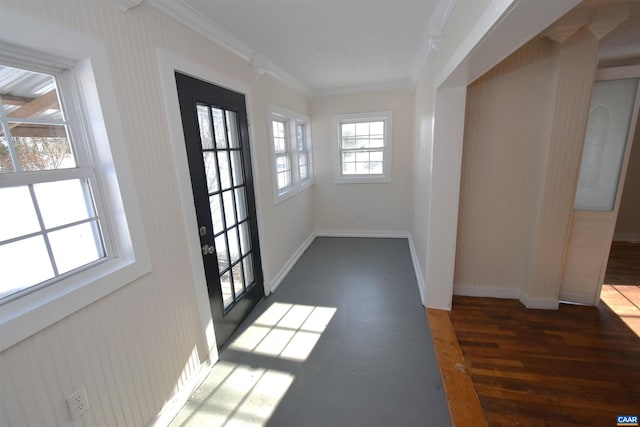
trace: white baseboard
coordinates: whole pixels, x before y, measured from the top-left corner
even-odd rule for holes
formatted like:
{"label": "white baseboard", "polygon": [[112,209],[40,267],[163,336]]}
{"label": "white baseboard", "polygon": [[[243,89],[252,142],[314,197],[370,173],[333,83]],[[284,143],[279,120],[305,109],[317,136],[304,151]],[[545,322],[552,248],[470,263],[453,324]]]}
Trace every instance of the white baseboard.
{"label": "white baseboard", "polygon": [[557,310],[559,307],[559,299],[555,298],[548,298],[532,297],[523,292],[520,295],[520,300],[527,308],[536,309]]}
{"label": "white baseboard", "polygon": [[176,416],[197,389],[208,376],[213,366],[213,365],[208,359],[201,364],[197,372],[181,389],[174,397],[165,404],[154,420],[147,424],[147,427],[166,427]]}
{"label": "white baseboard", "polygon": [[476,286],[470,285],[454,285],[453,290],[454,295],[477,297],[484,297],[508,299],[518,299],[520,294],[518,289]]}
{"label": "white baseboard", "polygon": [[270,293],[272,293],[276,290],[293,267],[302,255],[314,240],[316,236],[316,233],[312,233],[298,248],[289,259],[282,268],[271,281],[269,285]]}
{"label": "white baseboard", "polygon": [[424,277],[422,273],[419,261],[415,247],[413,239],[411,234],[409,233],[408,239],[411,256],[419,292],[422,305],[426,307],[425,293],[425,286]]}
{"label": "white baseboard", "polygon": [[565,301],[565,302],[581,304],[593,306],[595,302],[593,294],[586,294],[565,292],[561,292],[559,296],[560,301]]}
{"label": "white baseboard", "polygon": [[343,230],[316,230],[316,237],[348,237],[371,238],[409,238],[409,232],[405,231],[391,231],[369,230],[349,230],[345,229]]}
{"label": "white baseboard", "polygon": [[640,233],[615,233],[613,239],[615,241],[640,242]]}

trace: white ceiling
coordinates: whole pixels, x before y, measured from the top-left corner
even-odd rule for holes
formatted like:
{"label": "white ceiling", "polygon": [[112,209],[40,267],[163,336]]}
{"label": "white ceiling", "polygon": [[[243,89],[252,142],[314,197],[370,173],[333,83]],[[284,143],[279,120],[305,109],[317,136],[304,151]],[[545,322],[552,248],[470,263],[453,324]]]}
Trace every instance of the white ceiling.
{"label": "white ceiling", "polygon": [[419,56],[424,49],[425,35],[437,0],[201,0],[182,0],[200,15],[229,33],[251,49],[258,58],[264,58],[299,81],[302,85],[315,92],[335,88],[366,85],[409,86],[412,67],[421,60]]}
{"label": "white ceiling", "polygon": [[634,4],[630,11],[628,19],[624,22],[616,29],[607,35],[600,41],[599,50],[599,56],[601,61],[614,60],[618,60],[628,58],[636,58],[640,57],[640,4]]}
{"label": "white ceiling", "polygon": [[[438,45],[438,39],[457,0],[146,0],[154,6],[251,62],[257,72],[268,72],[302,91],[313,94],[347,92],[352,88],[409,87],[434,46]],[[600,60],[640,57],[640,4],[635,0],[607,0],[633,3],[629,19],[600,41]]]}

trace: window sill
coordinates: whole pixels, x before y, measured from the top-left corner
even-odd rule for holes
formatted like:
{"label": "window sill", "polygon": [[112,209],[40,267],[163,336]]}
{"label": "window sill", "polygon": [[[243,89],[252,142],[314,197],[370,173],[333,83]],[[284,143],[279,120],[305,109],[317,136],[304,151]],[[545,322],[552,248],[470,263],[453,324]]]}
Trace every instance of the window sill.
{"label": "window sill", "polygon": [[275,196],[274,205],[277,205],[294,196],[302,192],[313,185],[313,179],[308,179],[295,186],[289,187],[285,189],[278,192]]}
{"label": "window sill", "polygon": [[367,184],[388,183],[392,183],[391,177],[382,175],[343,175],[334,177],[334,183],[339,184]]}
{"label": "window sill", "polygon": [[112,259],[89,268],[65,279],[6,303],[0,306],[0,352],[8,348],[92,303],[123,287],[150,272],[151,269],[149,263],[126,259]]}

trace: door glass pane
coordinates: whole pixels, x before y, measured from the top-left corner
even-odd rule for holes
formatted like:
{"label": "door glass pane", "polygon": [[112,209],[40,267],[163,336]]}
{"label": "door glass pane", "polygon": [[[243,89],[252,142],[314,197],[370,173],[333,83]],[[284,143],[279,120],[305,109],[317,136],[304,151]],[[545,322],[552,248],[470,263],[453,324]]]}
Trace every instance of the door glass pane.
{"label": "door glass pane", "polygon": [[229,251],[231,258],[231,264],[232,264],[239,260],[240,256],[240,249],[238,239],[238,232],[236,226],[227,232],[228,241],[229,247]]}
{"label": "door glass pane", "polygon": [[52,278],[54,274],[44,240],[41,235],[30,238],[3,245],[0,245],[0,299],[14,293]]}
{"label": "door glass pane", "polygon": [[236,205],[238,221],[242,221],[247,218],[246,198],[245,194],[246,194],[244,186],[239,188],[235,189],[235,193]]}
{"label": "door glass pane", "polygon": [[216,156],[215,152],[206,151],[208,152],[203,152],[203,159],[205,168],[205,172],[207,181],[208,192],[211,193],[219,191],[220,187],[219,184],[217,171]]}
{"label": "door glass pane", "polygon": [[233,176],[233,182],[234,186],[238,186],[243,184],[244,180],[243,179],[243,171],[240,151],[235,151],[231,151],[232,172]]}
{"label": "door glass pane", "polygon": [[229,268],[229,263],[225,238],[225,234],[222,234],[215,238],[215,247],[217,255],[219,270],[220,272],[224,271]]}
{"label": "door glass pane", "polygon": [[250,235],[249,230],[249,226],[248,222],[243,222],[245,223],[240,224],[239,228],[240,232],[240,241],[242,254],[245,255],[250,251],[251,247]]}
{"label": "door glass pane", "polygon": [[631,121],[638,79],[623,79],[596,82],[593,89],[589,120],[588,122],[574,207],[577,210],[611,211],[614,207],[620,174],[625,152],[629,128]]}
{"label": "door glass pane", "polygon": [[224,230],[224,226],[222,218],[222,210],[220,202],[220,197],[218,194],[209,197],[209,201],[211,213],[211,217],[213,226],[214,234],[217,234]]}
{"label": "door glass pane", "polygon": [[95,216],[87,181],[78,179],[59,181],[35,184],[34,189],[45,227],[49,229],[55,227],[86,219]]}
{"label": "door glass pane", "polygon": [[250,254],[243,259],[243,265],[245,280],[245,287],[250,287],[253,283],[254,280],[253,269],[252,255]]}
{"label": "door glass pane", "polygon": [[227,129],[228,133],[229,147],[232,148],[240,148],[239,142],[237,122],[237,114],[232,111],[226,111]]}
{"label": "door glass pane", "polygon": [[220,177],[220,181],[221,189],[226,189],[231,187],[231,174],[229,162],[228,151],[222,151],[217,153],[218,158],[218,162]]}
{"label": "door glass pane", "polygon": [[0,221],[0,241],[9,239],[29,234],[40,230],[40,226],[35,211],[28,186],[20,186],[18,187],[10,187],[0,188]]}
{"label": "door glass pane", "polygon": [[56,231],[49,234],[49,238],[56,265],[60,274],[62,274],[102,258],[104,255],[100,240],[100,235],[96,221],[85,223]]}
{"label": "door glass pane", "polygon": [[223,302],[225,308],[229,306],[234,300],[232,291],[231,286],[231,277],[230,272],[227,272],[220,277],[220,282],[222,290]]}
{"label": "door glass pane", "polygon": [[243,281],[244,283],[242,268],[242,263],[237,263],[239,264],[234,265],[232,269],[233,279],[233,283],[236,296],[240,295],[244,291]]}
{"label": "door glass pane", "polygon": [[231,227],[236,224],[234,211],[233,190],[228,190],[223,193],[224,213],[227,228]]}
{"label": "door glass pane", "polygon": [[203,149],[214,149],[212,126],[211,125],[211,120],[209,114],[209,107],[199,104],[197,107],[197,111],[199,126],[200,133],[201,143]]}
{"label": "door glass pane", "polygon": [[223,114],[223,110],[215,108],[213,108],[212,111],[214,131],[215,131],[215,140],[217,148],[226,148],[227,146],[226,130],[224,122]]}

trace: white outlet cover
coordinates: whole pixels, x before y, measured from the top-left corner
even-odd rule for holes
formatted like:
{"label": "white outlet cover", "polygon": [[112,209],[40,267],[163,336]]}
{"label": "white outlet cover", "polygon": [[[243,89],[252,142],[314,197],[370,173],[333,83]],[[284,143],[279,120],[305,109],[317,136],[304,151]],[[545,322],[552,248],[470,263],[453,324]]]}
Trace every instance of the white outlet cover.
{"label": "white outlet cover", "polygon": [[78,418],[88,410],[90,406],[88,400],[85,387],[82,386],[67,397],[66,399],[71,415],[73,419]]}

